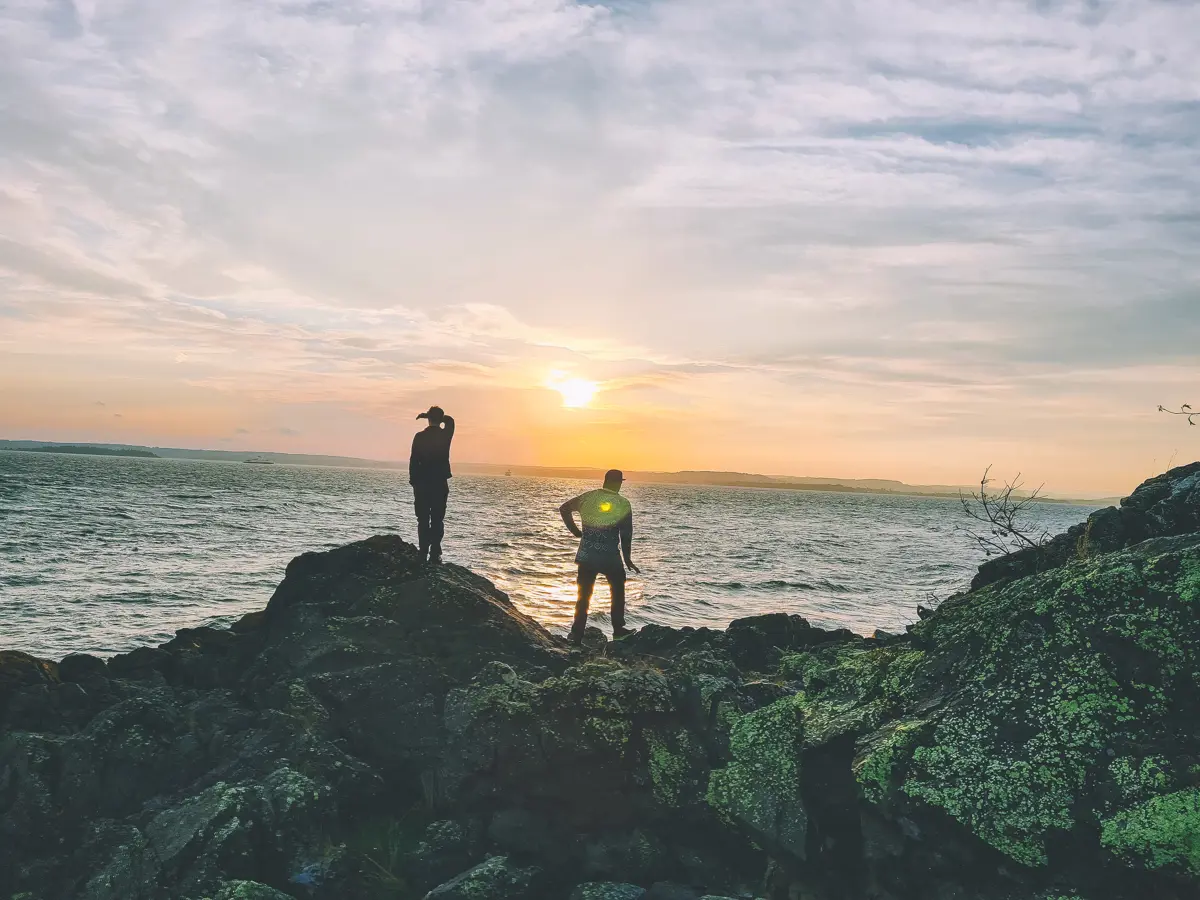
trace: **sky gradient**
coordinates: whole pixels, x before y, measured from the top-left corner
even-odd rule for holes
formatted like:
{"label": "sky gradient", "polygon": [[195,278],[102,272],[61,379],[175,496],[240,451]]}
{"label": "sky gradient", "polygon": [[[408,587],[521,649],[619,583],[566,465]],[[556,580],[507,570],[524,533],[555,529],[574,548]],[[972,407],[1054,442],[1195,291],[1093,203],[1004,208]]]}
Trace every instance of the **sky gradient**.
{"label": "sky gradient", "polygon": [[[330,453],[393,459],[406,453],[417,411],[437,401],[459,419],[455,457],[469,461],[657,469],[693,468],[969,483],[990,463],[1059,492],[1121,493],[1168,464],[1200,458],[1200,432],[1155,407],[1200,401],[1200,3],[1143,1],[1075,3],[723,0],[581,4],[556,0],[313,0],[11,0],[0,7],[0,436]],[[550,384],[574,378],[599,385],[588,406],[568,409]]]}

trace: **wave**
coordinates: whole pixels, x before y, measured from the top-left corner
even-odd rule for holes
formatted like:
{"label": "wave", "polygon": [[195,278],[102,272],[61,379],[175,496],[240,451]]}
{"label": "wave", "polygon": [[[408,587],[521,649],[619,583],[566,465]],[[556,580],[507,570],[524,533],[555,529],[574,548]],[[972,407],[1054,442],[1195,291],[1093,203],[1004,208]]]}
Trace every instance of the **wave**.
{"label": "wave", "polygon": [[779,579],[771,579],[766,581],[747,583],[740,581],[702,581],[697,583],[702,586],[720,590],[737,591],[754,590],[771,591],[794,590],[811,590],[816,589],[816,585],[803,581],[791,581]]}

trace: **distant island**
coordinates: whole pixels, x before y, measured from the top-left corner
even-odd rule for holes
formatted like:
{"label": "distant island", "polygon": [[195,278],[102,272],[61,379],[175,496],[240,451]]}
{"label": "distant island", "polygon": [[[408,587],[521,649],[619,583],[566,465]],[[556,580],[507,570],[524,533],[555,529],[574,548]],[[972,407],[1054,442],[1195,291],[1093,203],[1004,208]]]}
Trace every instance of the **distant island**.
{"label": "distant island", "polygon": [[[691,470],[673,472],[625,470],[628,482],[847,493],[944,497],[953,498],[978,487],[940,484],[914,485],[891,479],[845,478],[826,476],[777,476],[725,471]],[[214,450],[134,446],[114,444],[68,444],[23,440],[0,440],[0,451],[9,450],[158,458],[375,469],[407,469],[407,461],[379,460],[340,456],[245,450]],[[462,462],[456,461],[453,469],[460,474],[598,480],[603,477],[604,469],[589,467],[560,467]],[[1100,506],[1116,503],[1116,497],[1069,497],[1060,496],[1040,496],[1039,501]]]}
{"label": "distant island", "polygon": [[21,452],[51,453],[62,454],[149,458],[162,458],[149,450],[130,448],[113,448],[85,445],[52,444],[32,447],[19,447],[9,448]]}

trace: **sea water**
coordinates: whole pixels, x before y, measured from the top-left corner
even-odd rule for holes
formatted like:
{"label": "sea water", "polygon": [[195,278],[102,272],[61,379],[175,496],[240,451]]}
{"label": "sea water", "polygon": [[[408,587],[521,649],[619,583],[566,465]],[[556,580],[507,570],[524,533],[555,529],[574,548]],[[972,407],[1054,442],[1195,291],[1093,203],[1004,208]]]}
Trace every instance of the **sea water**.
{"label": "sea water", "polygon": [[[168,640],[179,627],[225,623],[265,605],[292,557],[386,532],[416,540],[410,490],[402,471],[0,452],[0,649],[21,649],[51,659],[76,651],[107,654]],[[629,623],[723,627],[737,617],[777,611],[801,614],[817,625],[898,631],[915,619],[915,610],[966,586],[983,556],[960,527],[968,523],[956,498],[631,483],[624,490],[635,510],[634,560],[643,571],[629,583]],[[574,539],[557,513],[561,502],[596,485],[589,482],[547,478],[460,476],[452,479],[445,546],[446,560],[465,565],[494,581],[522,609],[558,632],[569,626],[574,604]],[[1056,533],[1085,518],[1092,507],[1042,504],[1030,511],[1038,525]],[[601,579],[592,608],[597,624],[606,624],[607,590]]]}

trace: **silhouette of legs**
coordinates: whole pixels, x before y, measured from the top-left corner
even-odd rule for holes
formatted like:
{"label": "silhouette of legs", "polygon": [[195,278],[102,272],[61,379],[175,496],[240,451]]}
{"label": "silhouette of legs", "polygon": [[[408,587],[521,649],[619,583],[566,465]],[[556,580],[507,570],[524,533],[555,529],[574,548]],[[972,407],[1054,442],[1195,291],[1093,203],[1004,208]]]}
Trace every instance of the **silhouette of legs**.
{"label": "silhouette of legs", "polygon": [[444,534],[444,521],[448,497],[448,482],[438,481],[413,485],[414,504],[418,525],[418,543],[422,558],[436,562],[440,561],[442,553],[441,545]]}
{"label": "silhouette of legs", "polygon": [[570,639],[577,640],[581,638],[586,627],[588,612],[596,580],[600,574],[604,574],[609,585],[611,597],[611,618],[615,634],[625,629],[625,587],[626,577],[623,569],[607,570],[603,572],[580,564],[577,577],[578,597]]}

